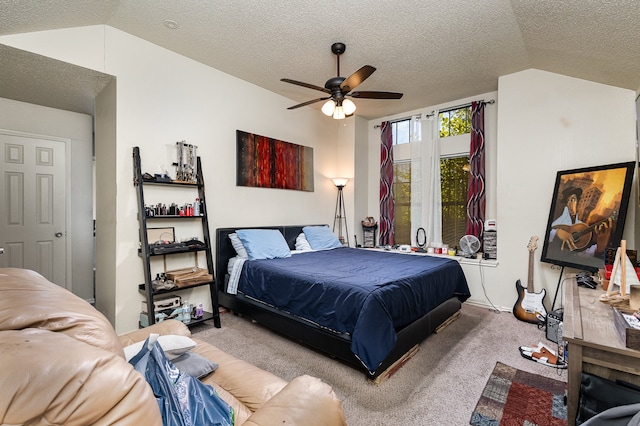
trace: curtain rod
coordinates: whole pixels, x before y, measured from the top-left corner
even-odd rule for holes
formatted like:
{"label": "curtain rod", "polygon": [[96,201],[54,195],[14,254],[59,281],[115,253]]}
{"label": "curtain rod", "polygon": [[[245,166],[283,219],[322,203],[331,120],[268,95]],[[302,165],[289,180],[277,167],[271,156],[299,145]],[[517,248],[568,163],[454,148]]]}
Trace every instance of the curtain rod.
{"label": "curtain rod", "polygon": [[[394,120],[388,120],[392,123],[408,120],[412,119],[413,118],[419,119],[422,118],[422,114],[415,114],[417,115],[408,116],[403,118],[399,118]],[[379,123],[378,125],[374,125],[374,128],[380,128],[381,126]]]}
{"label": "curtain rod", "polygon": [[[446,112],[458,109],[467,107],[472,105],[472,101],[467,103],[463,104],[441,110],[439,110],[439,113]],[[407,120],[413,118],[422,118],[422,114],[418,114],[416,115],[410,116],[393,120],[388,120],[392,123]],[[487,104],[494,104],[496,100],[492,99],[488,101],[484,101],[484,99],[476,102],[481,102]],[[424,118],[431,117],[435,114],[435,110],[429,113],[424,114]],[[382,126],[379,124],[374,126],[374,128],[379,128]]]}

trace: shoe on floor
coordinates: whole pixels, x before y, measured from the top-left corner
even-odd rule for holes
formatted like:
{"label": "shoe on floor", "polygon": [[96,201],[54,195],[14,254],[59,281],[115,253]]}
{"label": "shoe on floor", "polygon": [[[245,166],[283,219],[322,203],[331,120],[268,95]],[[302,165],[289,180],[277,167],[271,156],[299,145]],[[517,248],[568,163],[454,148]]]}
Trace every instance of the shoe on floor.
{"label": "shoe on floor", "polygon": [[558,358],[555,352],[540,342],[537,347],[532,347],[520,346],[519,350],[522,356],[527,359],[552,367],[559,368],[566,368],[566,363],[562,360]]}

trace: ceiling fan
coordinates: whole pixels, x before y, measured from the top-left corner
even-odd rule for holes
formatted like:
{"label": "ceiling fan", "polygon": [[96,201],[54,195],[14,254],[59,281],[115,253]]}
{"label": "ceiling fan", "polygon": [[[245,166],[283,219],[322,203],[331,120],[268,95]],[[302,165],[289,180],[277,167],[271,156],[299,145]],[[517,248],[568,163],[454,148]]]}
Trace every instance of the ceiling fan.
{"label": "ceiling fan", "polygon": [[367,99],[398,99],[402,98],[403,94],[394,92],[370,91],[352,91],[372,74],[377,68],[366,64],[347,78],[340,76],[340,55],[344,53],[346,49],[346,45],[340,42],[332,44],[331,48],[332,52],[337,56],[337,76],[333,77],[326,81],[324,87],[285,78],[281,79],[281,81],[324,92],[329,95],[301,103],[287,108],[290,110],[305,106],[322,101],[327,100],[322,108],[322,112],[327,116],[331,116],[335,119],[343,119],[354,114],[356,106],[347,96],[354,98]]}

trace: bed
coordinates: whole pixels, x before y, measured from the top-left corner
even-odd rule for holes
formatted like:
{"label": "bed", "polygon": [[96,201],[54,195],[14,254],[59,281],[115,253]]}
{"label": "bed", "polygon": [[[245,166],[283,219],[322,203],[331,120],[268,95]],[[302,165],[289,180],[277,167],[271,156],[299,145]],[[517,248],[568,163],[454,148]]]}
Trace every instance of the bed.
{"label": "bed", "polygon": [[361,370],[371,379],[375,379],[399,360],[460,310],[462,304],[470,295],[465,277],[457,261],[440,257],[410,255],[344,247],[302,253],[283,259],[253,260],[244,262],[236,294],[228,293],[229,278],[228,269],[229,261],[237,255],[228,235],[249,229],[277,230],[281,233],[289,249],[293,250],[304,226],[297,226],[220,228],[216,230],[216,264],[218,279],[219,304],[238,314],[248,317],[273,330]]}

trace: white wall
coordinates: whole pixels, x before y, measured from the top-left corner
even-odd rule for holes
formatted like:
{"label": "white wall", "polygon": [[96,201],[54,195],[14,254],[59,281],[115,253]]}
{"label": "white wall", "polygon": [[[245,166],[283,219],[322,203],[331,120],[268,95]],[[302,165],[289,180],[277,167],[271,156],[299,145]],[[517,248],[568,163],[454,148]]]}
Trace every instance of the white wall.
{"label": "white wall", "polygon": [[[172,173],[175,154],[175,142],[183,140],[198,146],[198,153],[202,158],[210,217],[209,224],[212,233],[217,227],[314,223],[333,223],[336,190],[329,178],[341,174],[353,175],[352,165],[340,166],[337,160],[339,130],[335,121],[310,108],[288,111],[290,100],[110,27],[99,26],[59,30],[13,36],[0,41],[18,48],[53,57],[110,74],[117,78],[116,101],[116,147],[112,154],[115,161],[114,180],[108,180],[111,173],[100,174],[101,161],[111,162],[113,158],[100,158],[100,149],[96,149],[98,199],[104,184],[106,194],[115,194],[115,217],[98,218],[98,236],[98,246],[113,246],[116,252],[114,261],[99,268],[98,275],[108,276],[108,283],[98,278],[99,286],[115,286],[115,293],[97,289],[97,293],[115,299],[107,301],[104,309],[119,333],[137,328],[141,297],[136,286],[143,281],[142,262],[137,254],[138,240],[137,202],[132,179],[132,147],[140,146],[144,172],[157,173],[163,164]],[[314,148],[315,192],[235,187],[236,129],[251,132]],[[208,300],[206,288],[183,293],[183,298],[193,303]],[[114,242],[100,242],[101,237]]]}
{"label": "white wall", "polygon": [[[519,278],[526,287],[528,272],[528,254],[527,245],[532,235],[539,235],[543,242],[557,171],[635,160],[635,92],[533,69],[501,77],[497,93],[484,94],[369,122],[369,210],[379,215],[378,199],[379,159],[380,130],[372,127],[387,119],[395,119],[461,104],[477,99],[496,98],[496,104],[487,106],[485,112],[485,127],[487,186],[487,203],[486,218],[496,218],[498,229],[498,263],[462,263],[472,294],[470,302],[484,305],[493,304],[502,310],[511,310],[517,298],[515,283]],[[534,271],[534,289],[538,292],[543,288],[547,291],[546,306],[550,309],[559,277],[559,269],[540,261],[540,250],[535,254]],[[637,197],[633,195],[627,215],[624,236],[632,248],[636,245]],[[577,271],[566,269],[565,274]],[[635,182],[632,194],[636,194]],[[560,305],[560,297],[555,307]]]}
{"label": "white wall", "polygon": [[[543,242],[557,171],[629,161],[635,161],[636,132],[635,93],[632,91],[542,71],[532,69],[499,78],[497,184],[498,206],[498,253],[500,264],[496,271],[487,275],[488,295],[500,305],[512,306],[515,301],[514,282],[520,278],[526,286],[528,266],[528,252],[526,245],[532,235],[540,236]],[[543,287],[548,292],[547,305],[551,305],[560,275],[559,270],[539,261],[541,249],[535,253],[534,272],[534,286],[537,292]],[[627,239],[629,248],[635,248],[637,199],[634,195],[630,201],[623,238]],[[564,275],[577,271],[567,268]],[[635,181],[632,194],[637,194]]]}
{"label": "white wall", "polygon": [[117,219],[117,206],[115,202],[117,190],[116,182],[117,120],[116,114],[117,110],[117,82],[113,81],[95,98],[95,157],[100,160],[95,163],[96,183],[96,262],[96,306],[111,322],[115,324],[116,312],[116,300],[118,289],[114,283],[118,282],[117,272],[115,267],[117,251],[116,227]]}
{"label": "white wall", "polygon": [[69,182],[67,189],[68,198],[66,208],[70,216],[67,222],[66,239],[73,244],[68,245],[67,256],[68,271],[67,278],[67,288],[86,300],[90,300],[94,298],[93,282],[92,162],[92,143],[93,121],[91,116],[26,103],[8,99],[0,98],[0,129],[9,130],[31,136],[53,137],[65,139],[69,168],[68,172]]}

